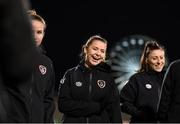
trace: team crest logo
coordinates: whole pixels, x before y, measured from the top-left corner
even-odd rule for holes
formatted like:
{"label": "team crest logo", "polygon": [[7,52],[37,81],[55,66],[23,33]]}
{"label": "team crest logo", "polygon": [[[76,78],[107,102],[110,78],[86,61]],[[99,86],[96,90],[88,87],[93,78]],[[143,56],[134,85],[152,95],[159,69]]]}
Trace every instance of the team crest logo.
{"label": "team crest logo", "polygon": [[77,87],[81,87],[82,86],[82,82],[78,81],[79,82],[75,82],[75,84]]}
{"label": "team crest logo", "polygon": [[106,82],[103,80],[98,80],[97,83],[100,88],[104,88],[106,86]]}
{"label": "team crest logo", "polygon": [[41,65],[39,65],[39,69],[42,75],[46,74],[47,70],[47,68],[45,66]]}

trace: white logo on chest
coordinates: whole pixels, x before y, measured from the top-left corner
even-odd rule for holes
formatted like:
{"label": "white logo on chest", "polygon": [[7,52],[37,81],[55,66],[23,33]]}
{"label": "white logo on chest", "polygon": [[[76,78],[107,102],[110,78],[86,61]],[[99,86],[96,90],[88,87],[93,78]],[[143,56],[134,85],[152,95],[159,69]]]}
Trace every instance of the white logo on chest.
{"label": "white logo on chest", "polygon": [[151,89],[152,87],[152,85],[151,84],[147,84],[144,86],[148,89]]}
{"label": "white logo on chest", "polygon": [[82,82],[78,81],[79,82],[75,82],[75,84],[77,87],[81,87],[82,86]]}

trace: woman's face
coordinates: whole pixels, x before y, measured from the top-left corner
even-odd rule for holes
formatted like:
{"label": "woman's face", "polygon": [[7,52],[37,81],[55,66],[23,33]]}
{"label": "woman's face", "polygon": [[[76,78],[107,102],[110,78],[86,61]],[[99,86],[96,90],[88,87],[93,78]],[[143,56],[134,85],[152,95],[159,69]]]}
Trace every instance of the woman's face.
{"label": "woman's face", "polygon": [[90,43],[89,47],[85,47],[84,49],[85,57],[85,66],[89,68],[93,66],[95,66],[99,64],[100,63],[105,60],[106,52],[107,44],[99,40],[93,40],[91,44]]}
{"label": "woman's face", "polygon": [[32,25],[34,38],[36,43],[36,46],[39,46],[42,42],[44,35],[44,31],[45,25],[41,22],[37,20],[32,20]]}
{"label": "woman's face", "polygon": [[150,68],[155,71],[157,72],[161,72],[165,64],[165,55],[164,50],[160,49],[156,50],[152,50],[147,58],[147,61],[146,61]]}

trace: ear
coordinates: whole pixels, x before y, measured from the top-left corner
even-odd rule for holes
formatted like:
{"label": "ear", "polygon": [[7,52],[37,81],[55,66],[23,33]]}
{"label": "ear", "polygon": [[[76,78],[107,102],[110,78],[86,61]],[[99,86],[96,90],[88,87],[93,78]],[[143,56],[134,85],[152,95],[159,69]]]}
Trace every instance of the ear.
{"label": "ear", "polygon": [[87,47],[84,47],[83,50],[84,54],[87,54]]}

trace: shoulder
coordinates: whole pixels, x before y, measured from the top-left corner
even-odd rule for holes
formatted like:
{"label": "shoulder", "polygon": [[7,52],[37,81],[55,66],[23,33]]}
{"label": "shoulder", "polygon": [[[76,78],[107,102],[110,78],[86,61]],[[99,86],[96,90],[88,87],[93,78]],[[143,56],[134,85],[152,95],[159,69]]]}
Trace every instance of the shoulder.
{"label": "shoulder", "polygon": [[147,72],[138,72],[134,74],[130,77],[128,82],[135,84],[136,83],[144,81],[148,79],[147,77],[149,76]]}
{"label": "shoulder", "polygon": [[170,67],[179,67],[180,65],[180,59],[179,59],[177,60],[176,60],[170,63]]}
{"label": "shoulder", "polygon": [[70,68],[66,70],[65,75],[69,75],[73,73],[78,70],[78,66],[77,66]]}
{"label": "shoulder", "polygon": [[51,64],[52,67],[53,65],[53,61],[47,56],[45,56],[46,59],[49,64]]}
{"label": "shoulder", "polygon": [[130,78],[130,79],[134,79],[143,77],[143,76],[147,74],[144,72],[137,72],[133,74]]}
{"label": "shoulder", "polygon": [[63,77],[60,81],[61,84],[64,84],[65,80],[70,79],[71,79],[71,78],[74,73],[78,68],[77,66],[70,68],[66,70]]}
{"label": "shoulder", "polygon": [[52,60],[49,58],[51,57],[49,57],[45,54],[39,51],[41,50],[37,49],[39,53],[39,62],[44,63],[52,63]]}
{"label": "shoulder", "polygon": [[101,62],[101,63],[94,67],[96,69],[102,72],[109,73],[111,73],[111,66],[105,62]]}
{"label": "shoulder", "polygon": [[179,59],[177,60],[176,60],[170,63],[169,68],[168,66],[167,71],[171,71],[180,70],[180,59]]}
{"label": "shoulder", "polygon": [[174,73],[179,73],[180,71],[180,59],[179,59],[177,60],[176,60],[170,63],[169,67],[167,68],[166,72],[176,74]]}
{"label": "shoulder", "polygon": [[80,69],[78,68],[80,67],[76,66],[74,67],[73,67],[67,70],[67,71],[71,73],[76,71]]}
{"label": "shoulder", "polygon": [[51,68],[54,68],[53,61],[47,56],[43,54],[42,55],[40,62],[46,65]]}

